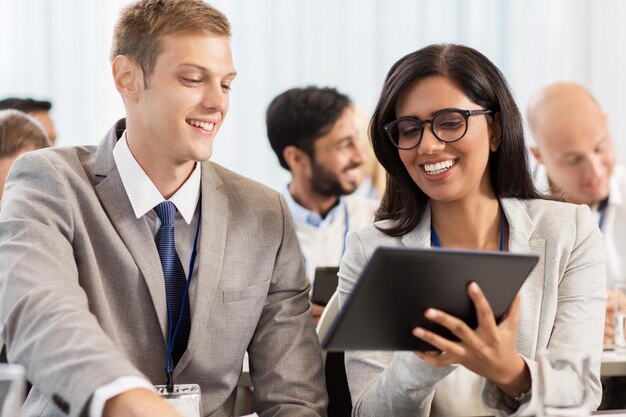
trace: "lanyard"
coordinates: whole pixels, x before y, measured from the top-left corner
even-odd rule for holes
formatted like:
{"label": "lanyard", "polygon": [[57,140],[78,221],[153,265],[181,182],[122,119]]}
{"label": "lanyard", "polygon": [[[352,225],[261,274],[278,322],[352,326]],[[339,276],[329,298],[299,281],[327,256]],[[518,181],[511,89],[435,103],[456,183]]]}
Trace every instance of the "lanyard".
{"label": "lanyard", "polygon": [[599,203],[598,209],[599,217],[599,227],[602,231],[603,227],[605,218],[606,210],[609,201],[609,197],[607,197]]}
{"label": "lanyard", "polygon": [[[505,218],[504,213],[502,210],[501,221],[500,240],[499,249],[500,251],[504,251],[504,240],[505,222]],[[437,235],[434,229],[431,224],[431,240],[433,244],[434,247],[436,247],[440,248],[441,246]]]}
{"label": "lanyard", "polygon": [[176,322],[176,326],[172,329],[173,318],[168,303],[167,307],[168,319],[167,356],[166,360],[167,388],[168,392],[172,393],[174,388],[173,370],[172,361],[172,356],[175,342],[180,323],[183,317],[188,296],[190,281],[191,283],[197,252],[197,245],[201,221],[201,202],[199,202],[199,211],[198,222],[194,239],[193,248],[189,264],[188,274],[185,289],[183,296],[181,310],[178,318]]}
{"label": "lanyard", "polygon": [[[344,202],[344,230],[342,242],[342,249],[341,256],[343,256],[345,252],[346,248],[346,239],[349,229],[349,214],[348,210],[347,203]],[[303,252],[302,256],[305,267],[306,267],[307,263],[307,259]]]}

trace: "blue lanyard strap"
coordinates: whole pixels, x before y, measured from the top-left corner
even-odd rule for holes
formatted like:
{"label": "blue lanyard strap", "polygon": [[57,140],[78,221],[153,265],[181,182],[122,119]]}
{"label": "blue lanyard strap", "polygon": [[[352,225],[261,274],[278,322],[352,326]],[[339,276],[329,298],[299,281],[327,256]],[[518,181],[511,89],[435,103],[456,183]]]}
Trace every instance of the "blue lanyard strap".
{"label": "blue lanyard strap", "polygon": [[605,218],[606,210],[609,201],[609,197],[607,197],[599,203],[598,209],[599,217],[599,227],[602,231],[603,227]]}
{"label": "blue lanyard strap", "polygon": [[187,280],[183,296],[181,310],[178,318],[176,322],[176,326],[172,329],[173,319],[169,305],[166,300],[167,307],[168,319],[167,357],[166,364],[167,383],[166,383],[168,392],[173,392],[174,386],[172,359],[174,345],[180,324],[184,315],[186,303],[188,298],[189,286],[191,281],[197,254],[197,245],[201,221],[201,202],[199,202],[199,211],[198,222],[194,239],[193,247],[189,265]]}
{"label": "blue lanyard strap", "polygon": [[[499,249],[500,251],[504,251],[504,245],[505,223],[505,216],[503,211],[501,211],[501,223],[500,238]],[[431,223],[431,240],[434,247],[436,247],[440,248],[441,246],[437,235],[434,228]]]}

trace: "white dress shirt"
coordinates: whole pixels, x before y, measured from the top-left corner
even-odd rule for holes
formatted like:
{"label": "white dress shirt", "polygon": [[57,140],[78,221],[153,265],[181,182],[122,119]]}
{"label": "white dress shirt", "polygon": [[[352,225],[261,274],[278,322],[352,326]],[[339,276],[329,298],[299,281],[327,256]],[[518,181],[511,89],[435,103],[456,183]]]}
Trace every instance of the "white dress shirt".
{"label": "white dress shirt", "polygon": [[[160,193],[152,181],[141,167],[132,154],[128,146],[125,131],[113,150],[113,156],[125,190],[137,219],[145,216],[155,237],[160,227],[161,223],[153,209],[157,205],[166,200]],[[175,246],[186,275],[189,276],[189,265],[196,233],[198,229],[200,212],[198,206],[200,195],[201,165],[196,163],[195,169],[187,180],[169,200],[176,206],[177,210],[174,224],[175,230]],[[152,383],[146,379],[130,376],[119,378],[95,391],[91,400],[89,413],[90,417],[101,417],[106,401],[114,396],[135,388],[144,388],[154,390]],[[189,286],[189,294],[190,306],[194,301],[197,286],[198,262],[193,269],[192,280]]]}
{"label": "white dress shirt", "polygon": [[307,209],[296,202],[286,186],[283,193],[291,213],[303,258],[307,277],[313,284],[316,267],[338,266],[343,254],[346,231],[352,231],[373,223],[374,213],[378,205],[378,201],[357,197],[353,195],[340,197],[337,205],[323,218],[317,213]]}
{"label": "white dress shirt", "polygon": [[[604,242],[606,255],[607,277],[607,288],[612,290],[617,283],[626,283],[626,239],[623,238],[626,234],[626,173],[624,167],[620,166],[615,166],[610,180],[608,205],[605,210],[603,223],[601,229],[604,235]],[[591,211],[595,213],[599,222],[600,214],[596,209]]]}

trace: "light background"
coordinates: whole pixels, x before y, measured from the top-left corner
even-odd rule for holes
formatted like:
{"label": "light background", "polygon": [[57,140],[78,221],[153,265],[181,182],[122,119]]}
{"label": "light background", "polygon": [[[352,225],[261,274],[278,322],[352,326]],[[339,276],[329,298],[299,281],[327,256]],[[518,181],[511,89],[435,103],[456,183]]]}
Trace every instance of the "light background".
{"label": "light background", "polygon": [[[266,107],[274,96],[291,87],[309,85],[334,86],[351,96],[357,106],[368,113],[373,110],[386,72],[401,56],[431,43],[451,42],[469,45],[483,52],[502,70],[510,84],[523,112],[532,93],[548,83],[565,80],[579,82],[591,90],[608,114],[619,160],[626,161],[626,147],[621,129],[626,111],[626,1],[620,0],[236,0],[216,0],[211,3],[230,17],[233,33],[232,44],[238,77],[233,86],[230,112],[216,142],[213,160],[276,188],[281,188],[289,176],[280,167],[268,144],[264,120]],[[52,101],[60,145],[96,144],[114,122],[124,114],[123,105],[113,86],[108,58],[113,26],[120,10],[128,0],[0,0],[0,96],[29,96]]]}

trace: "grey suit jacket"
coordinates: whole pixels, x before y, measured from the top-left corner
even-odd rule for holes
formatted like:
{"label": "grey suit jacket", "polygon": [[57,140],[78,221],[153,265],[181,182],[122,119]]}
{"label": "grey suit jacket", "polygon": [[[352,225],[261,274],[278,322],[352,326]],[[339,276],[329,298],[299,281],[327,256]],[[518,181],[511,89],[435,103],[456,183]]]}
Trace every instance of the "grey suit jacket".
{"label": "grey suit jacket", "polygon": [[[600,370],[606,297],[604,252],[601,233],[591,217],[588,207],[543,200],[502,199],[501,203],[509,225],[509,251],[520,253],[534,253],[540,256],[539,263],[521,288],[521,313],[517,336],[517,349],[529,366],[534,391],[536,391],[537,369],[535,358],[539,350],[548,348],[553,351],[586,351],[591,357],[591,375],[588,388],[592,407],[598,407],[601,397]],[[428,416],[437,383],[454,370],[455,366],[435,367],[423,362],[411,352],[346,352],[346,369],[356,416]],[[339,288],[341,302],[345,301],[364,266],[377,246],[405,247],[430,247],[430,209],[427,209],[417,227],[403,237],[390,237],[377,230],[373,225],[349,234],[346,253],[341,264]],[[485,381],[482,396],[483,404],[495,415],[526,414],[535,412],[537,399],[533,395],[523,404],[516,404],[491,382]],[[563,371],[559,376],[560,385],[566,386],[570,375]],[[388,221],[378,223],[382,227],[389,226]]]}
{"label": "grey suit jacket", "polygon": [[[77,416],[83,411],[95,389],[125,375],[145,376],[155,384],[165,384],[166,332],[167,325],[164,282],[158,253],[145,217],[135,218],[111,152],[125,125],[122,119],[97,147],[54,148],[28,154],[16,161],[8,180],[0,214],[0,321],[10,361],[24,364],[34,388],[25,404],[26,416]],[[289,212],[280,194],[210,162],[203,162],[201,185],[202,211],[198,257],[199,264],[197,290],[192,307],[192,324],[188,347],[173,373],[177,383],[197,383],[201,386],[204,415],[232,416],[237,383],[246,349],[250,356],[250,373],[255,388],[254,407],[261,416],[325,416],[326,399],[321,353],[310,315],[308,299],[309,290]]]}

